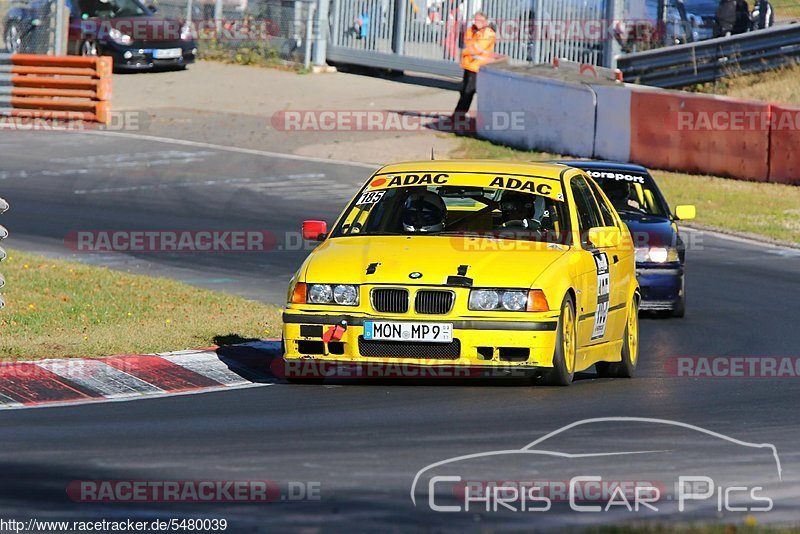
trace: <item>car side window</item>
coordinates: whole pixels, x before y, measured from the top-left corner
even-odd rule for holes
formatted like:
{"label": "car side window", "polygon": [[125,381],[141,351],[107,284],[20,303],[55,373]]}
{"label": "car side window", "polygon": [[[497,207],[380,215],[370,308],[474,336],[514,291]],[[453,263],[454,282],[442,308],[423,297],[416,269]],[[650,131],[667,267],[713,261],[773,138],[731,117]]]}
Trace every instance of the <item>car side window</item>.
{"label": "car side window", "polygon": [[604,226],[603,220],[591,191],[583,177],[579,176],[571,179],[571,187],[576,206],[582,243],[585,247],[589,245],[588,236],[589,229],[593,227]]}
{"label": "car side window", "polygon": [[595,182],[589,181],[589,185],[599,207],[604,226],[617,226],[616,218],[614,217],[612,209],[599,191],[599,188]]}

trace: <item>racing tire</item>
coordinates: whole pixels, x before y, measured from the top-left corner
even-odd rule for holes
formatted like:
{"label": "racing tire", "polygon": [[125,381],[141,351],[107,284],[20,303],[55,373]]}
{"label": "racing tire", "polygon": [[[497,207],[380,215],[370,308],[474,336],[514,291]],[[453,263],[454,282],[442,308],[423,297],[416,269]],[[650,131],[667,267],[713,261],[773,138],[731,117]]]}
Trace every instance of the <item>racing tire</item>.
{"label": "racing tire", "polygon": [[638,361],[639,343],[639,323],[638,314],[639,310],[638,297],[634,296],[629,309],[622,341],[623,341],[621,352],[621,361],[617,362],[599,362],[595,364],[595,368],[599,377],[608,378],[633,378]]}
{"label": "racing tire", "polygon": [[558,325],[558,330],[553,358],[553,368],[545,372],[541,378],[541,383],[550,386],[567,386],[571,384],[574,378],[577,348],[577,338],[575,306],[571,295],[567,294],[562,302]]}

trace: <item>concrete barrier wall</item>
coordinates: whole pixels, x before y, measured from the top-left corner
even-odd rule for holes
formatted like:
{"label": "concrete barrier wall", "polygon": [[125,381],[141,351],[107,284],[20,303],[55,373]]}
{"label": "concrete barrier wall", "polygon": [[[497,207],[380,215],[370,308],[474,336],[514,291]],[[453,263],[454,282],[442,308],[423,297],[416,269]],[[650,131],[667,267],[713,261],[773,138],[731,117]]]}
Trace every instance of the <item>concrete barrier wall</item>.
{"label": "concrete barrier wall", "polygon": [[[595,94],[587,85],[551,79],[538,78],[498,69],[485,68],[478,74],[477,85],[479,118],[477,127],[479,137],[498,143],[533,150],[539,150],[585,157],[591,157],[594,151],[595,105]],[[506,122],[498,119],[516,113],[524,113],[524,121],[513,121],[514,124],[521,124],[523,128],[493,128],[492,126]]]}
{"label": "concrete barrier wall", "polygon": [[[663,169],[673,169],[698,174],[710,174],[750,180],[766,181],[768,176],[769,130],[760,127],[760,119],[769,115],[769,104],[752,102],[674,91],[643,91],[635,89],[631,92],[630,159],[643,165]],[[752,120],[752,125],[745,123]]]}
{"label": "concrete barrier wall", "polygon": [[626,162],[631,160],[631,89],[625,85],[617,87],[615,86],[591,85],[596,95],[596,122],[593,157],[608,160]]}
{"label": "concrete barrier wall", "polygon": [[769,181],[796,185],[800,185],[800,108],[795,108],[784,106],[773,105],[771,111],[770,164]]}
{"label": "concrete barrier wall", "polygon": [[[640,85],[600,83],[593,80],[557,80],[549,73],[534,75],[499,67],[485,67],[478,75],[478,112],[483,120],[479,121],[478,136],[484,139],[524,149],[635,163],[656,168],[758,181],[768,181],[800,185],[800,109],[730,98],[659,89]],[[486,118],[496,113],[524,113],[524,128],[492,128]]]}

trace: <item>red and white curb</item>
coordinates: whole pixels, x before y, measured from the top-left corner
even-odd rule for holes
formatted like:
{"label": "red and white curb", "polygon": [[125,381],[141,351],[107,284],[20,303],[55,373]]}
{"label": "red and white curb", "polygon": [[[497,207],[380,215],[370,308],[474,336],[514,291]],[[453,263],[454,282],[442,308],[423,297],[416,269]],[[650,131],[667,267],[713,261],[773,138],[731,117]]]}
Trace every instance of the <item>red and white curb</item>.
{"label": "red and white curb", "polygon": [[197,393],[225,389],[269,386],[276,382],[270,371],[271,361],[280,356],[280,342],[276,340],[266,340],[219,349],[193,350],[141,355],[126,355],[96,358],[54,359],[25,362],[0,362],[0,409],[7,409],[109,401],[129,400],[169,395]]}

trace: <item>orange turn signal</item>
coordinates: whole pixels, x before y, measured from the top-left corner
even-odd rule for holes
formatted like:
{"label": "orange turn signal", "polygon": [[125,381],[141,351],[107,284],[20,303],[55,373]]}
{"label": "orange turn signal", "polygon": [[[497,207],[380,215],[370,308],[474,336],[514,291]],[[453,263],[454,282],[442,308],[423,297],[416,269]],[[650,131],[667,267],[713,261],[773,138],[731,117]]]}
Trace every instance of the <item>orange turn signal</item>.
{"label": "orange turn signal", "polygon": [[294,287],[291,302],[295,304],[305,304],[306,302],[307,284],[298,282]]}
{"label": "orange turn signal", "polygon": [[533,312],[542,312],[550,310],[548,302],[545,295],[542,290],[535,289],[529,291],[526,311]]}

